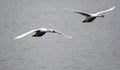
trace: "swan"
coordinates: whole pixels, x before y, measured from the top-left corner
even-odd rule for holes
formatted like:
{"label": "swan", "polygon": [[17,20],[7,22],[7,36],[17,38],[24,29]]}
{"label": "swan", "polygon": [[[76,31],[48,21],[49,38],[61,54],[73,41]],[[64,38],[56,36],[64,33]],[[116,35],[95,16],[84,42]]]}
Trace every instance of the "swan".
{"label": "swan", "polygon": [[57,31],[53,29],[44,28],[41,28],[37,29],[31,30],[27,32],[16,37],[13,39],[19,39],[24,37],[30,34],[35,32],[35,34],[31,36],[34,37],[40,37],[44,35],[46,33],[56,33],[62,35],[67,38],[73,38],[70,36],[68,36],[59,31]]}
{"label": "swan", "polygon": [[85,22],[91,22],[98,17],[102,17],[103,19],[104,15],[102,13],[108,12],[113,10],[115,7],[114,5],[113,7],[106,10],[102,11],[92,14],[90,14],[83,12],[72,9],[65,8],[63,9],[67,9],[71,11],[82,15],[86,17],[82,22],[84,23]]}

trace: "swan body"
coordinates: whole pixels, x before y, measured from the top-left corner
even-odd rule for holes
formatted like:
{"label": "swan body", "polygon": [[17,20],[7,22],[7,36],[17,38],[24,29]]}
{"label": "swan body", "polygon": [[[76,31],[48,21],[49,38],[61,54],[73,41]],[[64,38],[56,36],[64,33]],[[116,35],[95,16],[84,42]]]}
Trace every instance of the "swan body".
{"label": "swan body", "polygon": [[82,22],[91,22],[97,18],[98,17],[102,17],[103,19],[104,15],[101,14],[107,12],[108,12],[113,10],[115,7],[114,5],[112,8],[102,11],[92,14],[90,14],[83,12],[72,9],[64,8],[70,10],[71,11],[82,15],[86,17]]}
{"label": "swan body", "polygon": [[73,38],[71,37],[66,35],[59,31],[57,31],[53,29],[44,28],[41,28],[37,29],[31,30],[27,32],[16,37],[13,39],[19,39],[24,37],[30,34],[35,32],[34,36],[33,34],[32,37],[40,37],[47,33],[55,33],[65,36],[67,38]]}

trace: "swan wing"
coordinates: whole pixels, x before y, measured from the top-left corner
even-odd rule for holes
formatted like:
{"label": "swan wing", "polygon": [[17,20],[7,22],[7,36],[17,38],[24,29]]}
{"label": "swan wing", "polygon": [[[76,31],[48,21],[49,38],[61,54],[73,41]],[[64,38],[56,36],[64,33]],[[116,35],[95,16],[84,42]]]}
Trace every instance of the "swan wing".
{"label": "swan wing", "polygon": [[96,15],[100,15],[99,14],[111,11],[116,7],[114,5],[112,8],[102,11],[96,13]]}
{"label": "swan wing", "polygon": [[64,8],[65,9],[69,10],[76,13],[80,14],[86,17],[92,16],[90,14],[82,12],[72,9]]}
{"label": "swan wing", "polygon": [[71,39],[72,37],[65,34],[59,31],[55,31],[55,33],[62,35],[67,38]]}
{"label": "swan wing", "polygon": [[39,29],[36,29],[29,31],[16,37],[13,39],[19,39],[24,37],[36,31],[36,30],[40,30]]}

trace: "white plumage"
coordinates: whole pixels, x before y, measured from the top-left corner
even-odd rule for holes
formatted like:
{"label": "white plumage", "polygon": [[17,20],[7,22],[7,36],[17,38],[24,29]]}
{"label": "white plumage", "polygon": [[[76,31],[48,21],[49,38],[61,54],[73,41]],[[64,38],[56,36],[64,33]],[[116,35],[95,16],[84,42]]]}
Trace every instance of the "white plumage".
{"label": "white plumage", "polygon": [[103,17],[105,16],[100,14],[111,11],[116,7],[114,5],[112,8],[102,11],[98,12],[94,14],[90,14],[83,12],[72,9],[64,8],[67,9],[71,11],[82,15],[86,17],[83,21],[84,22],[92,22],[95,18],[99,17]]}
{"label": "white plumage", "polygon": [[19,39],[24,37],[30,34],[35,32],[35,34],[31,36],[34,37],[40,37],[44,35],[44,34],[48,32],[53,33],[57,33],[64,36],[64,37],[69,38],[73,38],[70,36],[68,36],[59,31],[58,31],[51,29],[43,28],[41,28],[37,29],[31,30],[27,32],[16,37],[13,39]]}

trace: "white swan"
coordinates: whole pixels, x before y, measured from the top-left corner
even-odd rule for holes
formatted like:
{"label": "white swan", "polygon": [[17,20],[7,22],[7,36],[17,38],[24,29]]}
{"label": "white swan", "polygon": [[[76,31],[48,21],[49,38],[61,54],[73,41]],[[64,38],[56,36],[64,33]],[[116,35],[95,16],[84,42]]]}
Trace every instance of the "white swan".
{"label": "white swan", "polygon": [[66,35],[58,31],[52,29],[42,28],[38,28],[40,29],[35,29],[27,32],[16,37],[13,39],[19,39],[24,37],[30,34],[35,32],[35,34],[31,36],[34,37],[40,37],[44,35],[44,34],[48,32],[51,33],[57,33],[66,37],[67,38],[73,38],[71,37]]}
{"label": "white swan", "polygon": [[94,14],[90,14],[82,12],[72,9],[65,8],[63,9],[67,9],[71,11],[82,15],[86,17],[82,22],[92,22],[95,18],[100,17],[104,18],[103,17],[105,16],[101,14],[109,11],[112,11],[115,7],[114,5],[112,8],[102,11],[98,12]]}

